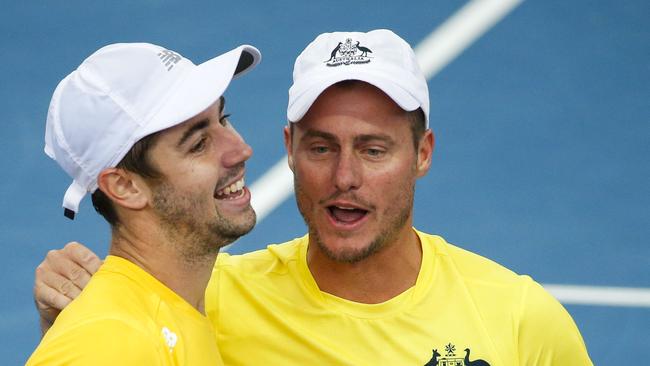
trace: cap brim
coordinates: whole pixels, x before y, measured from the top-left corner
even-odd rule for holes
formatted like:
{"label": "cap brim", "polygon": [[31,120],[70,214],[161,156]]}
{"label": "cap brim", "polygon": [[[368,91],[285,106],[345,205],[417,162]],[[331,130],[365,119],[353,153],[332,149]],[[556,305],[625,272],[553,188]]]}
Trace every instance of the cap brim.
{"label": "cap brim", "polygon": [[357,80],[369,83],[380,89],[386,94],[398,105],[406,111],[412,111],[421,107],[420,103],[409,93],[403,88],[389,79],[376,74],[366,72],[356,69],[337,73],[326,78],[313,81],[308,85],[295,85],[297,95],[287,109],[287,117],[289,122],[297,122],[301,120],[318,97],[329,87],[341,81],[348,80]]}
{"label": "cap brim", "polygon": [[205,62],[190,70],[188,74],[164,103],[161,108],[146,125],[141,128],[136,137],[140,139],[148,135],[177,125],[197,115],[206,109],[222,96],[232,79],[246,73],[256,66],[261,60],[261,54],[254,46],[242,45],[226,53]]}

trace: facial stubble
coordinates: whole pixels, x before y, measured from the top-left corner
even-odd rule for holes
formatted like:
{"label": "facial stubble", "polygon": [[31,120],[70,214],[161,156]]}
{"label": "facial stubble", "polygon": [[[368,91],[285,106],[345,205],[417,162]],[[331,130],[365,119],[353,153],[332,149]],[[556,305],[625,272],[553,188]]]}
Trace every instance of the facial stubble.
{"label": "facial stubble", "polygon": [[[297,200],[298,208],[309,230],[310,243],[315,243],[319,248],[321,252],[334,262],[351,264],[359,262],[379,252],[389,244],[394,243],[397,239],[400,232],[408,221],[411,215],[414,201],[414,192],[415,188],[414,183],[410,185],[409,189],[400,191],[397,199],[392,202],[401,203],[398,207],[392,206],[387,207],[381,214],[388,219],[387,225],[382,225],[383,229],[365,245],[358,249],[352,249],[348,248],[336,252],[332,250],[323,241],[319,232],[317,225],[312,221],[308,211],[310,208],[307,203],[310,199],[306,195],[300,183],[300,181],[294,174],[294,186]],[[312,202],[309,202],[312,210],[317,206]]]}
{"label": "facial stubble", "polygon": [[222,247],[231,243],[251,231],[255,224],[256,214],[250,205],[236,220],[225,217],[211,198],[206,200],[205,196],[197,193],[190,193],[180,192],[167,182],[161,182],[155,188],[153,194],[153,207],[161,221],[163,230],[185,261],[192,263],[214,257]]}

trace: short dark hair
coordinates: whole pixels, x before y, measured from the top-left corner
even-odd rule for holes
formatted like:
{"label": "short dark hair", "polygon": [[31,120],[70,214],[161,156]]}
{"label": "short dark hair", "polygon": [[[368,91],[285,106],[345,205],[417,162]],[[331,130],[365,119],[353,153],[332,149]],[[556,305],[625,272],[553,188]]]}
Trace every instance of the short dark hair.
{"label": "short dark hair", "polygon": [[407,112],[407,117],[410,123],[414,147],[417,151],[419,144],[419,142],[426,130],[426,124],[424,112],[420,107],[416,110]]}
{"label": "short dark hair", "polygon": [[[127,153],[123,159],[116,165],[116,168],[127,170],[137,174],[145,178],[158,179],[162,176],[152,165],[149,159],[149,151],[153,145],[159,133],[154,133],[143,138],[134,144],[132,148]],[[93,207],[112,227],[119,225],[119,219],[113,204],[109,198],[98,188],[91,196]]]}

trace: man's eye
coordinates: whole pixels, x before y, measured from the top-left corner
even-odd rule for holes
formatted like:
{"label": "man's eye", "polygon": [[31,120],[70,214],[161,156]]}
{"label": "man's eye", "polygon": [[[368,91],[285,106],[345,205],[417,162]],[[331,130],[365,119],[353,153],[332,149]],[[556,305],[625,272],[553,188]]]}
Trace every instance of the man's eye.
{"label": "man's eye", "polygon": [[225,126],[227,125],[229,121],[228,120],[231,115],[232,114],[225,114],[219,119],[219,123],[223,126]]}
{"label": "man's eye", "polygon": [[383,150],[374,148],[369,148],[365,150],[366,154],[372,157],[380,157],[384,155],[386,153]]}
{"label": "man's eye", "polygon": [[202,138],[195,144],[191,147],[190,152],[193,153],[199,152],[203,150],[205,148],[206,142],[206,137]]}
{"label": "man's eye", "polygon": [[316,146],[311,148],[312,152],[316,153],[317,154],[323,154],[328,152],[329,150],[329,148],[325,146]]}

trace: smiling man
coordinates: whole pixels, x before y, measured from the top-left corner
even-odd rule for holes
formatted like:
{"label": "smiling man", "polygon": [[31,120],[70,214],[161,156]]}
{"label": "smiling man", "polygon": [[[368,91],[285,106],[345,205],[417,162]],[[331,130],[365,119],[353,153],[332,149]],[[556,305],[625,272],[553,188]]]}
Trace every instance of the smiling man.
{"label": "smiling man", "polygon": [[[429,126],[429,98],[427,84],[409,44],[389,30],[366,32],[341,32],[320,34],[296,59],[284,134],[289,166],[293,171],[297,205],[310,231],[305,236],[255,252],[237,256],[219,255],[206,292],[206,312],[217,332],[217,343],[226,365],[466,365],[511,366],[592,365],[577,326],[563,307],[530,277],[517,275],[496,263],[447,243],[443,238],[413,229],[413,207],[416,181],[429,171],[435,138]],[[85,268],[83,257],[92,255],[78,245],[70,245],[58,255],[68,258],[69,266],[56,256],[49,256],[42,265],[46,270],[36,278],[36,300],[45,301],[46,289],[66,283],[71,287],[82,286],[84,281],[52,279],[53,272],[69,279],[70,268]]]}
{"label": "smiling man", "polygon": [[92,54],[78,68],[59,83],[52,98],[47,119],[45,151],[74,179],[62,203],[67,217],[74,218],[84,195],[90,191],[95,209],[111,224],[112,234],[109,255],[82,293],[60,315],[27,363],[33,365],[217,365],[223,363],[214,340],[214,330],[205,314],[204,293],[219,249],[251,230],[255,222],[255,214],[250,205],[250,193],[244,186],[244,164],[252,152],[230,124],[222,95],[233,78],[256,66],[261,56],[252,46],[242,46],[197,66],[177,53],[152,44],[134,43],[109,45]]}

